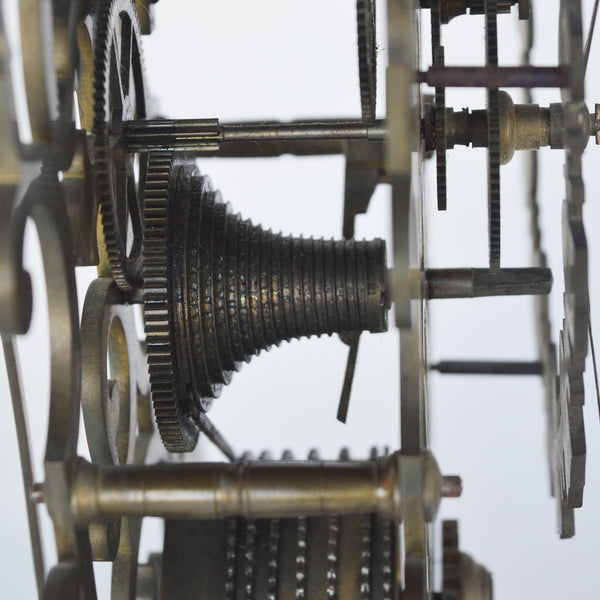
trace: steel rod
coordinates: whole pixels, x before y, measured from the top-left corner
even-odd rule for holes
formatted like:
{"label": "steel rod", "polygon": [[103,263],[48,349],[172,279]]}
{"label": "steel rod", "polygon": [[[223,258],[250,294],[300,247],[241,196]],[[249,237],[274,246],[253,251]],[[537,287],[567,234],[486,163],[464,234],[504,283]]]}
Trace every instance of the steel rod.
{"label": "steel rod", "polygon": [[352,333],[349,342],[349,352],[341,395],[336,419],[342,423],[346,423],[352,386],[356,365],[360,337],[360,333]]}
{"label": "steel rod", "polygon": [[567,82],[565,71],[562,67],[547,67],[525,66],[503,67],[499,66],[469,67],[456,66],[452,67],[431,67],[427,71],[417,72],[417,81],[433,87],[473,87],[496,88],[560,88],[566,86]]}
{"label": "steel rod", "polygon": [[445,360],[438,363],[430,365],[430,370],[434,370],[444,374],[492,375],[542,375],[544,371],[543,364],[539,361],[488,361],[466,360]]}
{"label": "steel rod", "polygon": [[368,125],[360,120],[337,120],[295,121],[287,123],[268,121],[258,122],[220,123],[218,119],[188,119],[184,120],[143,120],[124,123],[123,128],[122,144],[127,151],[134,152],[153,150],[180,150],[220,155],[229,152],[235,155],[235,146],[243,145],[258,155],[264,154],[261,148],[261,144],[268,144],[266,151],[280,154],[296,150],[299,154],[308,154],[310,149],[319,154],[343,152],[343,146],[339,143],[348,140],[358,140],[383,141],[385,137],[385,125],[383,121],[376,121],[374,125]]}
{"label": "steel rod", "polygon": [[385,127],[383,121],[376,121],[372,127],[360,120],[352,121],[339,121],[298,122],[286,123],[234,123],[222,125],[223,142],[252,142],[285,140],[292,141],[320,139],[329,140],[364,139],[374,141],[383,141],[385,136]]}
{"label": "steel rod", "polygon": [[192,151],[205,157],[238,158],[246,158],[251,157],[264,158],[281,156],[286,154],[300,156],[339,155],[345,153],[345,144],[343,140],[328,140],[317,139],[313,140],[284,141],[252,142],[222,142],[216,150],[199,149]]}
{"label": "steel rod", "polygon": [[550,293],[552,285],[552,273],[550,269],[544,268],[516,268],[512,269],[502,269],[496,273],[486,269],[430,269],[426,271],[426,275],[429,299],[472,298],[479,297],[515,295],[546,295]]}

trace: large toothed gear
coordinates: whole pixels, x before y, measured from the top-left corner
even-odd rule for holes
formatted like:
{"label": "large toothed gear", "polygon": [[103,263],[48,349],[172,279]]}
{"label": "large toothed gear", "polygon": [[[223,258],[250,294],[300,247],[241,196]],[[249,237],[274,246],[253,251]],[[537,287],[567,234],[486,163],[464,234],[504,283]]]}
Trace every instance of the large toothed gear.
{"label": "large toothed gear", "polygon": [[95,189],[100,208],[102,229],[107,258],[112,276],[122,290],[127,291],[142,284],[141,262],[142,240],[141,210],[139,196],[139,179],[143,177],[145,166],[145,156],[124,153],[119,147],[120,131],[124,121],[145,118],[146,114],[140,27],[138,22],[136,9],[132,0],[101,0],[97,6],[94,40],[94,122],[93,126],[94,142]]}
{"label": "large toothed gear", "polygon": [[200,430],[205,431],[205,412],[243,362],[284,340],[343,332],[381,332],[387,329],[386,253],[384,241],[327,240],[287,236],[272,233],[234,213],[211,186],[209,178],[201,176],[193,160],[164,153],[153,153],[149,161],[143,202],[144,242],[144,314],[153,402],[159,431],[167,450],[178,452],[193,450]]}
{"label": "large toothed gear", "polygon": [[[151,156],[148,166],[144,195],[144,258],[143,267],[144,289],[144,316],[147,339],[147,352],[153,404],[158,428],[165,447],[172,452],[192,450],[196,445],[199,431],[194,419],[200,407],[191,402],[184,390],[182,395],[176,374],[179,366],[170,330],[170,303],[168,274],[169,220],[169,198],[174,181],[178,176],[189,177],[198,173],[194,164],[176,166],[173,174],[173,161],[170,153],[156,153]],[[204,400],[203,410],[208,409],[208,402]],[[218,395],[219,389],[215,387],[213,396]]]}

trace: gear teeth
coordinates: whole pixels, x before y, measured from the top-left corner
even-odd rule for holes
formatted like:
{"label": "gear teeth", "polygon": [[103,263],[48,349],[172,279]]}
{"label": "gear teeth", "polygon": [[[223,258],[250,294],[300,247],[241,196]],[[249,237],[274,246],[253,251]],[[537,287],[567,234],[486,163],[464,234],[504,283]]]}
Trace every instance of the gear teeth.
{"label": "gear teeth", "polygon": [[328,523],[327,556],[327,573],[326,592],[328,600],[335,600],[337,597],[337,585],[339,533],[340,523],[339,517],[335,516],[329,518]]}
{"label": "gear teeth", "polygon": [[[137,51],[130,68],[140,69],[135,81],[143,81],[143,59],[141,51],[141,34],[135,6],[131,0],[102,0],[99,4],[96,15],[96,28],[94,38],[94,60],[93,107],[94,113],[93,126],[94,142],[95,190],[100,209],[100,215],[105,246],[112,277],[122,291],[129,291],[142,285],[141,273],[142,235],[140,222],[142,214],[135,214],[131,220],[133,228],[138,227],[138,231],[134,231],[133,255],[127,256],[127,239],[125,239],[118,220],[118,203],[123,201],[117,195],[110,135],[111,108],[110,103],[110,88],[111,57],[115,40],[113,33],[117,28],[122,26],[123,15],[127,15],[131,25],[132,45]],[[122,119],[143,118],[144,95],[143,83],[135,86],[137,114],[124,114]],[[139,211],[139,206],[134,206],[133,210]],[[132,157],[125,159],[134,161]],[[131,204],[127,210],[132,210]]]}
{"label": "gear teeth", "polygon": [[268,553],[267,580],[267,584],[268,600],[276,600],[279,581],[279,567],[280,545],[280,532],[281,528],[279,519],[272,519],[269,524]]}
{"label": "gear teeth", "polygon": [[308,526],[306,517],[299,517],[297,521],[296,557],[295,561],[296,567],[295,579],[296,583],[296,600],[306,600],[307,556],[307,528]]}
{"label": "gear teeth", "polygon": [[375,0],[357,0],[356,6],[357,14],[357,32],[359,76],[362,118],[364,122],[371,124],[375,121],[376,113],[376,95],[377,73],[376,65],[377,59]]}
{"label": "gear teeth", "polygon": [[189,452],[196,444],[198,433],[197,428],[191,425],[189,415],[183,414],[178,397],[177,383],[174,375],[177,371],[177,363],[174,349],[172,345],[169,320],[169,293],[167,283],[168,255],[168,207],[172,166],[172,157],[170,153],[157,153],[150,154],[144,196],[143,214],[144,250],[143,272],[144,282],[144,318],[147,341],[146,347],[153,405],[158,429],[165,447],[171,452]]}
{"label": "gear teeth", "polygon": [[[194,162],[184,156],[172,165],[170,153],[151,153],[147,169],[143,198],[143,262],[144,316],[152,393],[161,408],[156,414],[159,431],[167,450],[174,451],[192,450],[197,440],[198,429],[204,430],[202,420],[211,403],[241,364],[279,341],[331,332],[360,330],[381,331],[386,329],[385,243],[381,240],[367,242],[314,240],[276,235],[233,214],[218,192],[212,190],[209,178],[200,175]],[[173,424],[178,422],[182,433],[176,434]]]}
{"label": "gear teeth", "polygon": [[382,582],[383,600],[392,600],[393,596],[393,541],[392,536],[393,528],[387,524],[383,523],[382,529],[383,533],[383,541]]}
{"label": "gear teeth", "polygon": [[369,600],[371,597],[371,515],[365,515],[361,517],[361,556],[360,579],[360,594],[361,600]]}
{"label": "gear teeth", "polygon": [[234,600],[235,596],[235,577],[236,555],[237,528],[236,523],[236,519],[230,518],[227,522],[226,556],[225,575],[225,600]]}
{"label": "gear teeth", "polygon": [[245,600],[254,600],[255,596],[256,560],[256,547],[257,529],[255,520],[248,520],[246,523],[246,530],[244,554],[245,562],[244,575],[244,580]]}
{"label": "gear teeth", "polygon": [[[438,210],[443,211],[447,210],[447,184],[446,161],[447,142],[446,125],[446,100],[444,87],[438,86],[435,90],[435,105],[434,116],[435,138],[436,168],[437,203]],[[443,68],[445,64],[445,53],[444,48],[441,44],[441,11],[440,0],[432,0],[431,5],[431,33],[433,65],[438,68]]]}
{"label": "gear teeth", "polygon": [[490,270],[496,272],[500,270],[501,262],[501,219],[500,196],[500,135],[499,112],[499,90],[488,90],[488,133],[489,137],[488,160],[488,214],[489,226],[489,252]]}
{"label": "gear teeth", "polygon": [[[385,244],[380,238],[369,242],[315,240],[275,235],[232,213],[217,191],[213,191],[209,179],[200,175],[194,162],[184,155],[173,165],[170,153],[151,153],[143,192],[143,285],[150,379],[162,407],[157,417],[159,430],[168,451],[193,450],[200,429],[209,434],[203,424],[204,414],[243,362],[280,341],[332,332],[361,330],[384,331],[387,327],[386,311]],[[166,418],[170,424],[179,421],[182,432],[174,438],[173,428],[165,429]],[[170,414],[165,407],[168,394],[172,394]]]}
{"label": "gear teeth", "polygon": [[447,210],[447,170],[446,166],[447,162],[446,109],[445,88],[436,88],[435,101],[435,129],[436,173],[438,210],[443,211]]}
{"label": "gear teeth", "polygon": [[[500,270],[501,262],[501,221],[500,198],[500,102],[498,89],[489,89],[487,94],[488,112],[488,218],[489,240],[489,263],[491,272],[496,272]],[[491,66],[498,66],[497,25],[497,0],[486,0],[485,6],[486,20],[486,42],[487,64]]]}
{"label": "gear teeth", "polygon": [[309,451],[308,458],[309,461],[319,461],[320,459],[320,455],[318,450],[313,448]]}

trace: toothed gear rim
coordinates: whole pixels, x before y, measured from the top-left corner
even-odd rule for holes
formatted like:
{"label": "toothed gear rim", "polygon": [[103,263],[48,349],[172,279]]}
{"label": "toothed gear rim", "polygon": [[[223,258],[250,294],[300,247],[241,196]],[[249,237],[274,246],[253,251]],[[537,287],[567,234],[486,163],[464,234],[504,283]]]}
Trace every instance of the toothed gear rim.
{"label": "toothed gear rim", "polygon": [[[144,235],[144,257],[143,266],[144,288],[144,318],[147,341],[147,354],[153,406],[158,429],[165,447],[172,452],[192,451],[197,442],[199,430],[196,420],[199,411],[208,409],[210,402],[194,395],[186,384],[191,378],[184,352],[176,346],[171,331],[171,293],[174,286],[169,276],[169,265],[173,236],[183,233],[170,226],[169,198],[182,186],[200,178],[198,170],[193,162],[174,161],[169,153],[155,153],[150,156],[145,183],[143,211]],[[218,395],[219,388],[215,385],[212,396]]]}
{"label": "toothed gear rim", "polygon": [[[102,227],[111,274],[120,288],[125,291],[141,286],[142,225],[137,183],[135,177],[134,155],[115,151],[118,145],[121,126],[123,121],[146,118],[141,47],[141,35],[135,7],[131,0],[102,0],[97,5],[94,40],[94,141],[95,185],[97,198],[100,208]],[[143,178],[146,156],[139,155],[140,180]]]}
{"label": "toothed gear rim", "polygon": [[376,33],[376,17],[374,0],[357,0],[357,27],[360,89],[362,118],[365,122],[373,123],[376,116],[376,68],[377,56]]}
{"label": "toothed gear rim", "polygon": [[[437,86],[435,92],[435,109],[434,113],[435,137],[436,167],[437,200],[438,210],[447,210],[447,204],[446,152],[447,148],[446,121],[446,110],[445,87]],[[445,58],[444,48],[441,44],[441,15],[440,0],[433,0],[431,4],[431,29],[433,62],[435,67],[444,68]]]}
{"label": "toothed gear rim", "polygon": [[[489,262],[491,271],[496,272],[500,269],[501,259],[501,220],[500,177],[500,123],[499,92],[497,88],[490,88],[487,92],[488,118],[488,219],[489,241]],[[498,59],[497,0],[485,0],[486,28],[486,49],[488,66],[498,66]]]}

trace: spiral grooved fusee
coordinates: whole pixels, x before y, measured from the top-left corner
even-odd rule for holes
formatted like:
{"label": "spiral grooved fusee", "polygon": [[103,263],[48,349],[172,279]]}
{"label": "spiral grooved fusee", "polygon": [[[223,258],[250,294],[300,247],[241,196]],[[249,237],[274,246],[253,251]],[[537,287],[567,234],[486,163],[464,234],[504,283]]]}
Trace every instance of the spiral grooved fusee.
{"label": "spiral grooved fusee", "polygon": [[[155,289],[156,263],[152,262],[145,288],[146,324],[151,381],[159,430],[168,449],[174,451],[191,450],[196,443],[198,414],[208,409],[211,399],[219,396],[223,384],[228,384],[232,373],[255,354],[285,340],[307,336],[357,331],[381,332],[387,329],[386,262],[384,241],[339,241],[286,236],[272,233],[233,213],[217,191],[212,190],[208,178],[200,176],[194,164],[182,162],[173,166],[165,189],[163,214],[168,220],[162,243],[164,276],[157,279],[168,283],[160,290]],[[154,259],[160,252],[156,242],[156,185],[154,181],[145,217],[146,253]],[[159,321],[167,327],[159,332],[156,327],[155,305],[161,309]],[[156,170],[152,161],[149,170],[151,182],[154,171],[165,173],[156,158]],[[165,339],[169,340],[169,359],[165,362]],[[167,380],[176,382],[165,393]],[[168,308],[167,320],[161,308]],[[159,392],[158,404],[154,389]]]}
{"label": "spiral grooved fusee", "polygon": [[201,334],[193,336],[195,363],[206,360],[209,380],[215,384],[228,383],[231,371],[237,370],[241,361],[248,362],[252,355],[284,340],[327,333],[367,330],[377,332],[386,330],[385,289],[385,244],[380,240],[366,242],[305,239],[276,235],[227,212],[227,205],[220,203],[216,194],[209,192],[192,200],[200,205],[190,212],[186,238],[192,243],[186,248],[181,247],[173,249],[176,264],[186,262],[186,277],[182,286],[174,288],[174,298],[189,297],[183,317],[191,331],[199,330]]}

